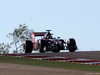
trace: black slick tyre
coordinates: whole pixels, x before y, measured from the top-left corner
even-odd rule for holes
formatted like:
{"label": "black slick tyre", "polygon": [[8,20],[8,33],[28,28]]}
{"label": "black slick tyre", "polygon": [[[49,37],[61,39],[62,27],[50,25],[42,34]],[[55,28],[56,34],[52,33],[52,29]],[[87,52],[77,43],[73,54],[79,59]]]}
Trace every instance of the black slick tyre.
{"label": "black slick tyre", "polygon": [[75,52],[76,49],[72,49],[70,50],[68,51],[70,52]]}
{"label": "black slick tyre", "polygon": [[[38,46],[40,54],[41,53],[45,53],[46,49],[46,46],[44,46],[45,44],[44,40],[39,40],[39,45]],[[44,49],[45,49],[45,50],[44,51]]]}
{"label": "black slick tyre", "polygon": [[75,52],[75,51],[77,48],[75,39],[71,38],[67,41],[67,49],[71,52]]}
{"label": "black slick tyre", "polygon": [[24,42],[24,47],[25,53],[31,53],[33,49],[33,45],[31,41],[28,40]]}

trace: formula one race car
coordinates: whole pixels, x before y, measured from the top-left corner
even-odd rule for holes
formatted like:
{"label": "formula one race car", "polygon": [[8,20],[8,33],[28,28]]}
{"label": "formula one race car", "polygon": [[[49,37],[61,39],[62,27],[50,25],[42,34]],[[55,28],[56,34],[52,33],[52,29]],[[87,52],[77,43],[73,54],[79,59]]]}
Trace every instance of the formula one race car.
{"label": "formula one race car", "polygon": [[[32,41],[28,40],[25,41],[23,46],[25,51],[25,53],[31,53],[33,49],[34,50],[39,50],[40,53],[45,53],[46,51],[59,52],[61,51],[59,50],[69,50],[70,52],[74,52],[77,48],[76,42],[75,39],[71,38],[67,41],[67,42],[62,39],[59,38],[61,37],[55,38],[52,37],[53,34],[50,33],[51,30],[45,30],[48,32],[33,32],[32,35]],[[37,36],[41,36],[41,39],[40,39],[35,42],[35,37]]]}

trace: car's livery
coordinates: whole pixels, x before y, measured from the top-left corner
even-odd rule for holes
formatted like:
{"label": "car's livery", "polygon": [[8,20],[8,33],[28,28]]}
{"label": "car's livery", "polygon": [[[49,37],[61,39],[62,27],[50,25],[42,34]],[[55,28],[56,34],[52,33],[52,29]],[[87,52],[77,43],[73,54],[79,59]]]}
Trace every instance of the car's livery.
{"label": "car's livery", "polygon": [[[76,42],[74,38],[70,38],[67,42],[62,39],[59,38],[61,37],[55,38],[52,37],[53,34],[50,33],[51,30],[47,30],[47,32],[33,32],[32,35],[32,41],[28,40],[25,41],[24,46],[25,53],[31,53],[33,49],[34,50],[39,50],[40,53],[43,53],[47,51],[58,52],[60,52],[60,50],[69,50],[70,52],[74,52],[77,48]],[[35,37],[37,36],[41,36],[41,39],[40,39],[35,42]]]}

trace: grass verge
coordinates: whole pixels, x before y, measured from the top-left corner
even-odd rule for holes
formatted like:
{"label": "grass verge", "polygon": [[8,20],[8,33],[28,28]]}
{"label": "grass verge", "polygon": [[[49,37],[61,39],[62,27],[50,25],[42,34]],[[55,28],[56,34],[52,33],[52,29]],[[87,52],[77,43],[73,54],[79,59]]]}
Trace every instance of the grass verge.
{"label": "grass verge", "polygon": [[67,63],[63,62],[52,61],[42,60],[33,59],[25,58],[16,57],[4,56],[0,56],[0,62],[10,63],[17,64],[27,65],[36,66],[45,67],[58,68],[67,69],[80,70],[89,71],[93,71],[100,72],[100,66],[94,65],[81,64],[73,63],[69,63],[65,62]]}

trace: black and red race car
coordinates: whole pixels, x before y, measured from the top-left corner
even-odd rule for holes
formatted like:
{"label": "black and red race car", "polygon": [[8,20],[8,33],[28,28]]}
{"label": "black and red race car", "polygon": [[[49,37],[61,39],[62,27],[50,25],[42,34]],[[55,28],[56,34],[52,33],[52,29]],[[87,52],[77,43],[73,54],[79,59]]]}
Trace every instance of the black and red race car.
{"label": "black and red race car", "polygon": [[[40,53],[45,53],[46,51],[59,52],[61,51],[59,50],[70,50],[68,51],[73,52],[78,49],[77,48],[76,42],[74,38],[70,38],[67,42],[62,39],[59,38],[61,37],[55,38],[52,37],[53,34],[50,33],[51,30],[45,30],[48,32],[33,32],[32,35],[32,41],[28,40],[25,41],[23,46],[24,46],[25,53],[31,53],[33,49],[34,50],[39,50]],[[40,39],[35,42],[35,37],[37,36],[41,36],[41,39]]]}

